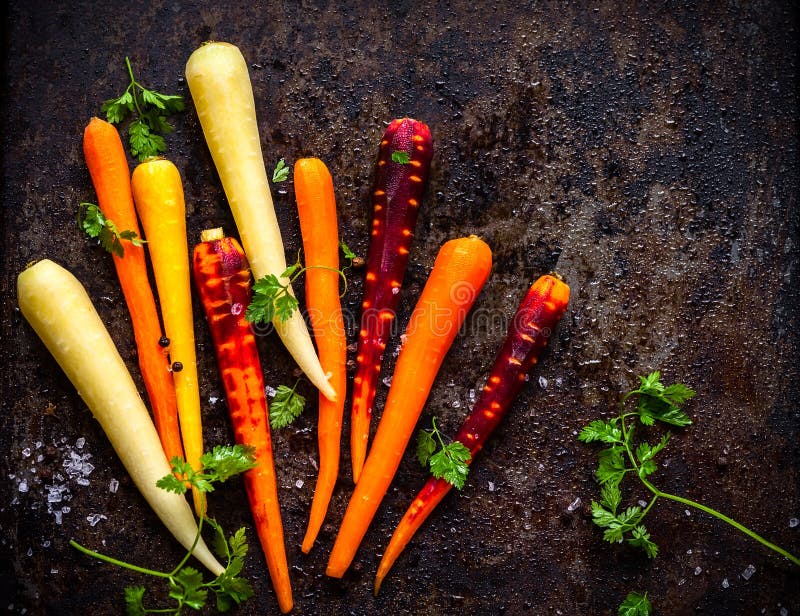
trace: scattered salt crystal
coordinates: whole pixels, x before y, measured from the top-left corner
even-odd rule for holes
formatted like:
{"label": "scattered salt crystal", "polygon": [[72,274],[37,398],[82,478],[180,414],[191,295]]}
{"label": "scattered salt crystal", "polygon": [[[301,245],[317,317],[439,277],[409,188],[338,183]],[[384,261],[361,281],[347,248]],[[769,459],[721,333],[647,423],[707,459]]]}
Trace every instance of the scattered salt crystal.
{"label": "scattered salt crystal", "polygon": [[697,576],[701,574],[702,572],[702,568],[698,566],[697,566],[694,571],[695,576]]}
{"label": "scattered salt crystal", "polygon": [[468,393],[468,395],[470,403],[474,404],[476,400],[476,393],[475,389],[470,389]]}
{"label": "scattered salt crystal", "polygon": [[112,478],[109,483],[109,492],[113,493],[117,493],[117,491],[119,487],[119,481],[113,478]]}
{"label": "scattered salt crystal", "polygon": [[215,396],[210,396],[208,399],[209,404],[215,404],[218,402],[219,398]]}
{"label": "scattered salt crystal", "polygon": [[42,462],[44,459],[44,455],[42,454],[38,454],[36,458],[37,463],[38,462]]}
{"label": "scattered salt crystal", "polygon": [[8,475],[8,479],[12,480],[16,478],[16,474],[11,473],[9,474]]}
{"label": "scattered salt crystal", "polygon": [[726,589],[729,588],[730,584],[728,580],[728,578],[724,578],[721,584],[722,588]]}
{"label": "scattered salt crystal", "polygon": [[788,616],[789,613],[787,608],[783,607],[781,607],[780,612],[780,616]]}
{"label": "scattered salt crystal", "polygon": [[791,518],[788,523],[790,528],[794,528],[797,527],[800,522],[798,519],[799,518]]}
{"label": "scattered salt crystal", "polygon": [[692,550],[690,549],[688,549],[686,553],[688,554],[686,555],[690,555],[692,554]]}
{"label": "scattered salt crystal", "polygon": [[571,513],[575,511],[582,506],[582,501],[580,497],[576,497],[574,501],[573,500],[567,508],[567,512]]}
{"label": "scattered salt crystal", "polygon": [[643,508],[647,506],[647,502],[643,500],[639,500],[638,503],[639,506]]}
{"label": "scattered salt crystal", "polygon": [[387,387],[389,387],[391,386],[392,378],[389,376],[382,378],[382,380],[383,384]]}
{"label": "scattered salt crystal", "polygon": [[28,487],[27,481],[23,480],[18,484],[18,488],[19,492],[23,493],[27,492],[29,488]]}
{"label": "scattered salt crystal", "polygon": [[461,404],[459,400],[457,399],[455,400],[453,400],[452,405],[453,408],[460,408]]}
{"label": "scattered salt crystal", "polygon": [[400,290],[399,287],[393,287],[392,289],[392,293],[393,295],[397,295],[398,294]]}
{"label": "scattered salt crystal", "polygon": [[488,484],[488,489],[490,492],[494,492],[495,488],[495,483],[491,481],[489,481]]}
{"label": "scattered salt crystal", "polygon": [[81,470],[84,476],[87,476],[91,474],[95,468],[92,464],[88,462],[84,462],[81,468]]}
{"label": "scattered salt crystal", "polygon": [[22,449],[21,453],[23,457],[27,458],[28,457],[31,455],[31,450],[29,447],[25,447],[27,448]]}
{"label": "scattered salt crystal", "polygon": [[49,540],[45,540],[42,545],[42,546],[46,548],[51,546],[51,541]]}
{"label": "scattered salt crystal", "polygon": [[545,466],[541,463],[539,463],[538,467],[537,465],[537,470],[540,471],[540,472],[545,470]]}
{"label": "scattered salt crystal", "polygon": [[99,521],[108,518],[104,514],[96,513],[92,513],[86,517],[87,520],[92,527],[96,526]]}
{"label": "scattered salt crystal", "polygon": [[690,510],[686,509],[685,511],[685,515],[690,518],[691,514]]}
{"label": "scattered salt crystal", "polygon": [[54,512],[55,520],[56,524],[62,525],[62,512],[59,510],[55,511]]}
{"label": "scattered salt crystal", "polygon": [[543,390],[547,388],[548,384],[548,380],[544,376],[540,376],[538,380],[539,385]]}
{"label": "scattered salt crystal", "polygon": [[43,446],[43,442],[41,441],[37,441],[35,444],[35,449],[39,449]]}
{"label": "scattered salt crystal", "polygon": [[56,574],[60,571],[56,568],[51,568],[51,574]]}
{"label": "scattered salt crystal", "polygon": [[555,383],[558,388],[562,387],[563,381],[564,380],[560,377],[558,377],[555,379]]}
{"label": "scattered salt crystal", "polygon": [[61,510],[63,514],[69,513],[71,510],[72,509],[68,506],[63,506]]}
{"label": "scattered salt crystal", "polygon": [[678,586],[681,586],[685,584],[686,580],[683,578],[681,578],[678,582]]}
{"label": "scattered salt crystal", "polygon": [[86,439],[83,437],[79,437],[76,441],[76,446],[78,449],[82,449],[86,443]]}
{"label": "scattered salt crystal", "polygon": [[89,486],[90,484],[89,480],[84,477],[79,477],[75,480],[77,484],[83,486]]}
{"label": "scattered salt crystal", "polygon": [[301,479],[298,479],[295,484],[295,486],[299,489],[303,487],[304,483],[305,482]]}
{"label": "scattered salt crystal", "polygon": [[756,568],[751,564],[749,564],[741,574],[741,577],[745,579],[745,580],[749,580],[756,571]]}
{"label": "scattered salt crystal", "polygon": [[308,457],[311,464],[315,470],[318,470],[318,464],[316,460],[313,456],[309,455],[309,457]]}
{"label": "scattered salt crystal", "polygon": [[52,503],[61,502],[63,498],[63,495],[66,489],[66,485],[55,485],[49,486],[45,486],[47,490],[47,499],[48,503]]}
{"label": "scattered salt crystal", "polygon": [[407,333],[406,335],[405,333],[400,336],[401,346],[405,344],[407,341]]}
{"label": "scattered salt crystal", "polygon": [[268,397],[273,398],[276,394],[276,389],[270,386],[266,386],[265,388],[265,392]]}

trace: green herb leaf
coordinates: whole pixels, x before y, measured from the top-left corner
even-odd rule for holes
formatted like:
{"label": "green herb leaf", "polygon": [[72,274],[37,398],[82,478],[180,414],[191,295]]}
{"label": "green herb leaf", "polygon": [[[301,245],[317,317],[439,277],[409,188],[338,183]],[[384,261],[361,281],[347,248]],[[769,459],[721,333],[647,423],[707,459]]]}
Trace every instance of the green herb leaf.
{"label": "green herb leaf", "polygon": [[403,165],[409,164],[410,160],[408,153],[401,151],[393,151],[391,156],[391,160],[396,163]]}
{"label": "green herb leaf", "polygon": [[345,257],[349,262],[350,265],[352,265],[352,261],[358,256],[349,248],[345,242],[341,241],[340,243],[340,247]]}
{"label": "green herb leaf", "polygon": [[277,183],[285,181],[289,175],[289,167],[285,163],[285,159],[281,158],[278,162],[273,172],[272,181],[273,183]]}
{"label": "green herb leaf", "polygon": [[233,445],[215,446],[212,451],[204,454],[200,459],[202,467],[202,473],[208,482],[223,482],[233,476],[256,467],[255,456],[255,448],[244,444]]}
{"label": "green herb leaf", "polygon": [[650,616],[652,608],[651,604],[647,597],[647,593],[641,594],[634,592],[630,592],[620,605],[618,611],[618,616]]}
{"label": "green herb leaf", "polygon": [[279,295],[275,300],[275,315],[282,321],[287,321],[298,308],[299,304],[298,300],[287,292]]}
{"label": "green herb leaf", "polygon": [[446,445],[439,451],[430,457],[430,469],[434,477],[443,479],[455,487],[459,490],[463,489],[469,470],[469,463],[471,459],[471,454],[468,448],[460,442],[456,441]]}
{"label": "green herb leaf", "polygon": [[583,442],[589,442],[600,441],[608,443],[622,443],[622,433],[618,426],[618,419],[615,418],[608,421],[594,420],[580,432],[578,439]]}
{"label": "green herb leaf", "polygon": [[621,501],[621,492],[617,484],[610,482],[601,487],[601,495],[600,504],[615,515]]}
{"label": "green herb leaf", "polygon": [[424,430],[420,430],[417,435],[416,454],[417,459],[422,466],[427,467],[432,456],[436,450],[437,445],[432,431]]}
{"label": "green herb leaf", "polygon": [[114,222],[105,216],[97,205],[91,203],[81,202],[79,206],[78,218],[80,227],[89,237],[98,239],[102,247],[109,252],[121,258],[125,255],[122,240],[130,241],[134,246],[141,246],[144,242],[134,231],[128,230],[120,232]]}
{"label": "green herb leaf", "polygon": [[649,558],[656,558],[658,551],[658,546],[650,540],[650,535],[647,531],[644,525],[639,524],[631,530],[631,536],[628,540],[629,544],[643,549]]}
{"label": "green herb leaf", "polygon": [[269,410],[270,424],[273,429],[280,429],[285,427],[292,423],[303,411],[307,400],[295,390],[300,382],[298,380],[292,389],[282,384],[277,388],[276,393],[269,405]]}
{"label": "green herb leaf", "polygon": [[147,613],[143,605],[143,597],[146,591],[145,587],[141,586],[129,586],[124,589],[124,598],[126,606],[126,614],[129,616],[143,616]]}
{"label": "green herb leaf", "polygon": [[152,131],[151,127],[147,122],[145,118],[141,117],[129,124],[129,144],[132,155],[142,161],[148,158],[156,156],[166,151],[166,143],[163,137],[156,132]]}
{"label": "green herb leaf", "polygon": [[170,580],[170,589],[169,596],[174,599],[196,610],[200,610],[205,604],[208,592],[204,587],[202,574],[197,570],[189,566],[184,566]]}

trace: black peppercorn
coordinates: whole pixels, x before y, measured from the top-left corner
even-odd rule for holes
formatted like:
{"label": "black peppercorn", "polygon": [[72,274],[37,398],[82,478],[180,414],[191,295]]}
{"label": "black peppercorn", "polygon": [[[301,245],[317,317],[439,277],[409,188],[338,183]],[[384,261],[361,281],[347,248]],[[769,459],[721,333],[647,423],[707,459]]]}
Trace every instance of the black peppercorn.
{"label": "black peppercorn", "polygon": [[167,348],[170,344],[170,340],[167,336],[163,336],[159,339],[158,344],[163,348]]}
{"label": "black peppercorn", "polygon": [[182,363],[178,361],[177,361],[172,364],[172,371],[174,372],[178,372],[182,371],[183,367]]}

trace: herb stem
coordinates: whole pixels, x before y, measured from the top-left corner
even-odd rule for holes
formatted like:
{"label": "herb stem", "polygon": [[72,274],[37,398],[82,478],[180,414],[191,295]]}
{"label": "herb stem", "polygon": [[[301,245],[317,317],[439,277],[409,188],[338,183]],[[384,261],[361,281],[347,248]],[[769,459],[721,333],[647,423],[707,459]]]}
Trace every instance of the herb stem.
{"label": "herb stem", "polygon": [[136,91],[136,87],[141,87],[135,80],[131,64],[129,59],[126,55],[126,64],[131,81],[131,83],[128,88],[128,90],[132,90],[131,93],[132,98],[138,114],[141,116],[143,115],[139,104],[138,96]]}
{"label": "herb stem", "polygon": [[[191,547],[178,564],[169,575],[171,577],[177,574],[186,563],[192,554],[200,539],[202,532],[203,522],[205,518],[205,515],[201,514],[198,523],[198,530]],[[204,492],[200,492],[200,496],[203,504],[201,511],[206,511],[206,497]]]}
{"label": "herb stem", "polygon": [[166,573],[146,568],[141,567],[115,559],[112,557],[96,552],[84,547],[75,541],[71,539],[69,542],[71,546],[85,554],[106,562],[134,571],[145,574],[165,578],[171,578],[173,574],[171,573]]}

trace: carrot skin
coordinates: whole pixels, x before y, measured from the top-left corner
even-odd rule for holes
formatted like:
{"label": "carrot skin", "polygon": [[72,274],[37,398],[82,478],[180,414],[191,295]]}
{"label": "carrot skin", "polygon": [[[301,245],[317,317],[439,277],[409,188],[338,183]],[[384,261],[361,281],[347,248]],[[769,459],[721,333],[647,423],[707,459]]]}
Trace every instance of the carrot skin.
{"label": "carrot skin", "polygon": [[[154,422],[168,461],[174,457],[183,458],[175,390],[166,354],[159,344],[162,332],[154,297],[148,279],[143,246],[134,246],[129,240],[122,240],[124,248],[123,258],[113,254],[114,263],[132,323],[141,373],[153,412]],[[131,230],[141,236],[131,191],[130,172],[124,148],[117,130],[112,124],[93,117],[85,128],[83,144],[85,159],[98,199],[98,204],[104,215],[115,223],[120,231]]]}
{"label": "carrot skin", "polygon": [[302,552],[307,553],[311,550],[325,518],[338,475],[340,452],[340,445],[346,386],[346,338],[339,294],[340,275],[335,270],[339,269],[339,246],[335,196],[332,178],[327,168],[321,160],[314,158],[298,159],[294,167],[294,183],[304,249],[306,270],[306,305],[323,371],[330,375],[329,382],[339,395],[336,401],[330,401],[320,392],[319,399],[318,437],[319,445],[319,472],[311,507],[308,526],[302,545]]}
{"label": "carrot skin", "polygon": [[387,399],[374,441],[360,478],[351,497],[328,563],[326,574],[332,577],[342,577],[354,558],[356,552],[398,467],[441,364],[465,318],[487,278],[491,267],[491,250],[483,241],[474,236],[445,242],[438,255],[432,271],[408,324],[405,342],[400,352]]}
{"label": "carrot skin", "polygon": [[[409,252],[433,153],[432,138],[429,128],[422,122],[407,117],[390,122],[381,140],[373,193],[373,206],[374,214],[367,258],[367,269],[362,307],[362,318],[358,344],[351,419],[351,451],[354,482],[358,481],[366,456],[372,410],[384,352],[391,330],[407,265]],[[394,152],[405,152],[409,158],[408,164],[401,164],[391,160]]]}
{"label": "carrot skin", "polygon": [[[528,379],[528,374],[546,346],[551,332],[557,325],[566,310],[569,298],[569,287],[554,275],[546,275],[539,278],[530,288],[510,325],[506,339],[497,354],[489,376],[479,398],[454,439],[467,447],[472,454],[471,463],[520,392]],[[377,571],[374,589],[376,596],[388,571],[415,533],[452,487],[447,481],[431,476],[421,491],[415,498],[398,525],[383,555]]]}
{"label": "carrot skin", "polygon": [[249,323],[244,319],[244,311],[251,298],[250,273],[243,250],[234,238],[223,237],[202,242],[195,247],[193,258],[193,273],[211,332],[234,431],[236,442],[254,447],[257,467],[244,473],[244,481],[257,532],[266,560],[281,611],[285,613],[291,610],[293,603],[278,496],[263,376],[254,335]]}

